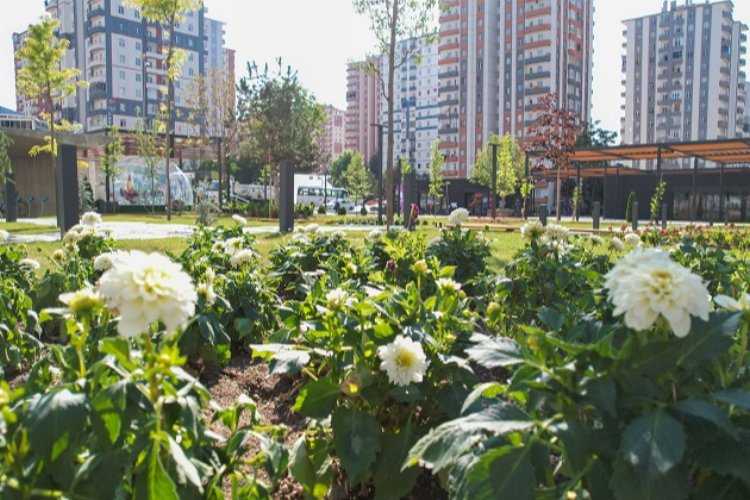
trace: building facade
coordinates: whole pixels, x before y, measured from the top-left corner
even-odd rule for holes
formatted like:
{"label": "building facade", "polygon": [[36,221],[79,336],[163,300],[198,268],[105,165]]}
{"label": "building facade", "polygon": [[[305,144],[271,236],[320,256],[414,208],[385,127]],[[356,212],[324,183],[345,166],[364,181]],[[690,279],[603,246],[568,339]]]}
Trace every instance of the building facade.
{"label": "building facade", "polygon": [[[113,125],[125,130],[134,130],[144,118],[153,119],[159,111],[159,104],[164,101],[163,89],[166,84],[165,53],[170,34],[158,24],[146,21],[137,9],[125,5],[125,0],[45,0],[46,10],[51,16],[60,20],[59,36],[67,38],[71,43],[63,63],[67,67],[77,67],[81,72],[81,77],[89,82],[89,87],[68,98],[59,111],[64,119],[82,124],[84,132],[100,132]],[[180,136],[198,133],[188,119],[191,110],[186,107],[194,78],[213,65],[224,64],[223,23],[206,18],[204,8],[188,14],[175,30],[175,45],[186,53],[181,75],[175,83],[175,133]],[[23,96],[18,96],[19,110],[29,114],[35,114],[33,103],[28,103]]]}
{"label": "building facade", "polygon": [[[366,61],[359,61],[347,63],[347,92],[346,96],[347,106],[345,117],[345,148],[362,154],[367,163],[378,152],[378,137],[377,128],[372,125],[380,123],[380,81],[378,75],[368,70],[365,66]],[[373,63],[379,68],[379,60],[375,59]]]}
{"label": "building facade", "polygon": [[[431,150],[434,142],[438,137],[438,67],[437,63],[438,49],[436,44],[427,42],[426,38],[399,41],[397,61],[406,60],[396,71],[394,82],[394,163],[401,157],[406,157],[418,175],[427,175]],[[381,122],[383,126],[383,169],[386,165],[388,113],[388,102],[381,92],[380,99]],[[387,57],[381,57],[382,79],[387,82],[388,76]]]}
{"label": "building facade", "polygon": [[[621,137],[624,144],[654,143],[665,141],[685,141],[735,138],[743,135],[747,95],[745,65],[747,26],[733,19],[733,3],[729,0],[712,3],[697,3],[687,0],[682,4],[664,2],[662,12],[625,21],[623,68],[624,98]],[[690,167],[690,161],[672,162],[679,167]],[[645,162],[642,168],[654,168],[654,162]]]}
{"label": "building facade", "polygon": [[319,142],[319,147],[325,158],[323,166],[327,168],[345,149],[346,125],[346,112],[331,105],[325,105],[326,119]]}
{"label": "building facade", "polygon": [[446,160],[446,176],[457,178],[469,178],[479,150],[492,133],[514,135],[523,141],[539,112],[539,101],[545,94],[556,93],[565,108],[577,114],[581,121],[589,121],[591,112],[593,53],[593,0],[446,0],[440,19],[440,39],[438,49],[439,134],[440,146]]}

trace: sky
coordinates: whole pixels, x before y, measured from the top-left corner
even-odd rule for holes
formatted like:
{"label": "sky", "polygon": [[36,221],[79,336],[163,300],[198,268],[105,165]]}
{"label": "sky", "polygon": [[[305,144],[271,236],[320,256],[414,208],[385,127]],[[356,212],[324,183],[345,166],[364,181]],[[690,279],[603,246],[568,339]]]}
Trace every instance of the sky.
{"label": "sky", "polygon": [[[346,76],[346,61],[362,59],[367,53],[375,52],[375,39],[370,33],[367,19],[355,13],[351,0],[204,0],[210,17],[226,22],[226,44],[237,51],[237,77],[246,74],[246,61],[274,64],[278,56],[298,71],[301,82],[314,93],[320,102],[345,108]],[[601,121],[603,128],[619,131],[621,91],[622,20],[660,12],[663,0],[595,0],[593,99],[593,119]],[[43,13],[44,0],[0,0],[0,106],[15,108],[12,33],[23,29]],[[750,0],[735,0],[735,19],[750,25]]]}

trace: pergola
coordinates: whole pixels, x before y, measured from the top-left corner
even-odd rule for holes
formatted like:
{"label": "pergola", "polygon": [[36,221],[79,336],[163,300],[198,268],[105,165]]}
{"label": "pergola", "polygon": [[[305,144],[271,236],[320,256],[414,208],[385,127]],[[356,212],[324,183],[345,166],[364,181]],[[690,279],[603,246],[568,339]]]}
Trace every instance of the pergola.
{"label": "pergola", "polygon": [[[738,138],[687,142],[674,142],[634,145],[625,145],[601,147],[582,147],[571,150],[569,159],[575,167],[562,170],[559,176],[567,178],[607,177],[608,171],[614,168],[617,176],[643,174],[647,171],[630,167],[626,167],[621,164],[609,165],[613,162],[651,160],[656,162],[655,174],[660,181],[663,175],[663,161],[675,159],[693,159],[692,178],[692,196],[695,200],[699,159],[719,165],[719,211],[721,216],[724,211],[724,173],[726,165],[750,165],[750,138]],[[556,171],[546,171],[536,177],[551,179],[556,176]],[[540,152],[529,151],[528,157],[539,157]]]}

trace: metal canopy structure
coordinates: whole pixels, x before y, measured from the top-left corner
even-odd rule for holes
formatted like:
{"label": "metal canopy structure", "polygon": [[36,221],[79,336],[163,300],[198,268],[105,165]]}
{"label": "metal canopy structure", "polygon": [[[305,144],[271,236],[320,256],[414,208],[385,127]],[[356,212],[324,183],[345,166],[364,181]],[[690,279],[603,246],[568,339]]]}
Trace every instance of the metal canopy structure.
{"label": "metal canopy structure", "polygon": [[620,161],[697,158],[722,165],[750,163],[750,139],[735,139],[636,145],[622,145],[618,146],[577,148],[571,151],[570,160],[574,163],[586,163]]}

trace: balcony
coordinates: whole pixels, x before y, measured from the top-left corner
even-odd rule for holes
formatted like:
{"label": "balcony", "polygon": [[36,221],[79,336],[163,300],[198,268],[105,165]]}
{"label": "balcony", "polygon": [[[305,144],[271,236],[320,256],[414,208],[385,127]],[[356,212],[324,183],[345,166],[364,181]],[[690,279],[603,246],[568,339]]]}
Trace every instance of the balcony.
{"label": "balcony", "polygon": [[450,84],[452,85],[447,85],[440,87],[438,87],[438,95],[450,92],[458,91],[459,90],[459,86],[455,84]]}
{"label": "balcony", "polygon": [[549,78],[551,74],[549,71],[539,71],[535,72],[525,73],[525,79],[527,80],[536,79]]}
{"label": "balcony", "polygon": [[448,127],[444,128],[440,128],[437,133],[441,135],[444,134],[457,134],[458,132],[458,128],[456,127]]}
{"label": "balcony", "polygon": [[542,86],[544,87],[527,88],[523,90],[525,90],[525,95],[538,95],[549,94],[550,92],[550,87],[546,86]]}
{"label": "balcony", "polygon": [[103,4],[98,5],[94,6],[87,11],[87,18],[91,18],[98,15],[102,16],[106,16],[106,11]]}
{"label": "balcony", "polygon": [[532,57],[524,59],[524,64],[535,64],[543,62],[550,62],[551,60],[551,54],[545,54],[547,55],[537,56]]}
{"label": "balcony", "polygon": [[438,74],[438,78],[441,79],[446,78],[457,77],[459,76],[459,72],[456,68],[456,70],[450,70],[445,72],[439,73]]}
{"label": "balcony", "polygon": [[457,98],[451,98],[453,99],[449,99],[443,100],[438,102],[438,106],[445,106],[458,105],[459,101]]}

